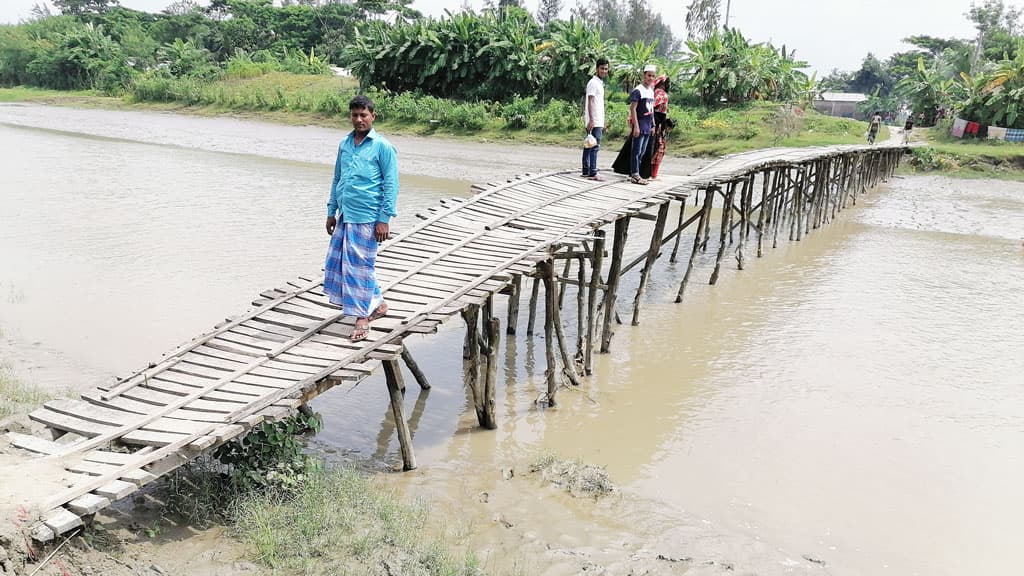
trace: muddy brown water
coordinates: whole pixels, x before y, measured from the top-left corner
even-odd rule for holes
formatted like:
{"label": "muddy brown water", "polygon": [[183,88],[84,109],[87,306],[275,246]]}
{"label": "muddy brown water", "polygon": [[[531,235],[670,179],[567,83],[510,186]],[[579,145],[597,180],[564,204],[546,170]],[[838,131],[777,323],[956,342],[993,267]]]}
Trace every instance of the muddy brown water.
{"label": "muddy brown water", "polygon": [[[682,305],[670,303],[685,265],[658,261],[639,327],[618,326],[611,354],[600,357],[585,390],[561,390],[558,409],[542,410],[534,402],[545,389],[542,339],[506,339],[498,397],[499,430],[479,430],[461,380],[461,323],[452,321],[440,334],[408,341],[435,387],[422,395],[411,380],[406,400],[421,469],[412,473],[380,475],[383,484],[432,503],[442,523],[494,573],[569,574],[601,569],[610,574],[651,573],[1015,574],[1024,464],[1024,186],[1015,183],[918,177],[893,179],[802,243],[787,243],[738,272],[730,268],[715,288],[695,281]],[[161,114],[0,105],[0,323],[3,359],[23,379],[53,389],[76,389],[129,372],[229,315],[241,312],[258,291],[319,268],[324,251],[323,207],[338,131]],[[577,166],[578,151],[396,138],[403,164],[400,228],[441,197],[469,195],[469,183],[534,170]],[[327,422],[314,447],[334,459],[353,453],[394,465],[398,447],[382,382],[372,378],[355,389],[337,388],[315,402]],[[546,451],[604,466],[622,490],[601,502],[571,498],[528,473],[529,462]],[[636,277],[627,278],[619,310],[626,319]],[[631,231],[636,253],[651,225],[638,221]],[[709,275],[711,254],[701,257],[697,278]],[[675,161],[669,169],[685,173],[697,164]]]}

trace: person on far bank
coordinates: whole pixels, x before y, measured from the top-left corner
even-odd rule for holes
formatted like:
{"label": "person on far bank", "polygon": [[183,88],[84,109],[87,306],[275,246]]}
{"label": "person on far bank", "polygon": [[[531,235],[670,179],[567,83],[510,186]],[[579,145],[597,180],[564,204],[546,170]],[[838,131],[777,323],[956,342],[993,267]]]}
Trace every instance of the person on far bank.
{"label": "person on far bank", "polygon": [[396,215],[396,204],[399,187],[397,153],[393,145],[372,128],[376,118],[374,102],[364,95],[358,95],[349,102],[350,119],[353,129],[339,145],[327,208],[326,231],[331,237],[325,265],[324,291],[331,303],[342,307],[345,313],[357,317],[350,338],[354,343],[364,339],[369,335],[370,322],[385,315],[388,308],[375,277],[375,262],[378,246],[388,238],[390,219]]}
{"label": "person on far bank", "polygon": [[597,144],[589,148],[583,148],[582,165],[582,176],[590,179],[599,181],[604,180],[598,175],[597,158],[605,126],[605,119],[604,80],[609,74],[609,61],[603,57],[597,59],[595,75],[588,81],[585,92],[584,118],[586,125],[587,133],[595,138]]}
{"label": "person on far bank", "polygon": [[902,140],[904,144],[909,142],[911,132],[913,128],[914,122],[912,115],[908,115],[907,119],[905,123],[902,136],[903,136]]}
{"label": "person on far bank", "polygon": [[880,112],[876,111],[870,120],[868,134],[868,144],[874,144],[879,130],[882,123],[882,118]]}
{"label": "person on far bank", "polygon": [[640,167],[651,138],[654,121],[654,93],[653,88],[656,76],[656,66],[647,64],[644,68],[643,82],[632,91],[629,98],[629,120],[632,132],[632,142],[630,158],[630,181],[635,184],[647,185],[648,181],[640,176]]}

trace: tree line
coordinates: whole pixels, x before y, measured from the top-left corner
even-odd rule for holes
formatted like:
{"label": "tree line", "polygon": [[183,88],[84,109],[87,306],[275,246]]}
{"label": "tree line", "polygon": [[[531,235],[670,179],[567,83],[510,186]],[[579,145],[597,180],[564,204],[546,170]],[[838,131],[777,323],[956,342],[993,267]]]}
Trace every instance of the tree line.
{"label": "tree line", "polygon": [[38,7],[30,20],[17,25],[0,26],[0,85],[26,85],[60,89],[97,89],[116,94],[169,79],[215,80],[230,71],[247,75],[277,70],[302,74],[328,74],[332,65],[348,67],[365,88],[466,101],[507,101],[531,98],[540,105],[552,99],[577,101],[598,56],[613,61],[613,83],[627,91],[640,81],[644,64],[655,63],[676,82],[674,100],[712,106],[756,100],[805,100],[813,91],[813,80],[801,71],[807,66],[784,48],[751,42],[737,30],[714,30],[699,37],[678,40],[645,0],[580,0],[567,21],[560,18],[563,0],[544,0],[535,15],[522,8],[517,0],[498,0],[479,12],[466,9],[429,19],[409,7],[410,0],[356,0],[352,1],[286,0],[278,7],[269,0],[214,0],[205,8],[190,0],[179,0],[155,15],[118,6],[115,0],[54,0],[60,15]]}
{"label": "tree line", "polygon": [[869,53],[863,60],[860,69],[853,71],[832,71],[820,84],[820,90],[864,93],[870,97],[862,105],[863,111],[897,112],[906,106],[925,125],[933,125],[940,117],[956,115],[970,121],[1013,128],[1024,128],[1024,31],[1021,20],[1022,10],[1005,4],[1003,0],[984,0],[973,4],[965,15],[974,28],[973,38],[942,38],[924,35],[912,36],[903,40],[914,48],[881,60]]}

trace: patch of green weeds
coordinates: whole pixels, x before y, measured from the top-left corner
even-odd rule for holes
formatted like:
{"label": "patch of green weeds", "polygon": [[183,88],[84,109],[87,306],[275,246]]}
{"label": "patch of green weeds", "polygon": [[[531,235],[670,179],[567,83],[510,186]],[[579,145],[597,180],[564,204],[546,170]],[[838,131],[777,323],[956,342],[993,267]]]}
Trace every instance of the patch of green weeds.
{"label": "patch of green weeds", "polygon": [[451,552],[446,541],[425,537],[429,512],[424,506],[403,504],[395,494],[377,487],[359,472],[346,468],[313,470],[291,496],[285,499],[278,493],[253,493],[238,502],[235,512],[237,536],[250,547],[257,558],[277,573],[319,575],[408,574],[446,576],[474,576],[482,573],[476,556]]}
{"label": "patch of green weeds", "polygon": [[0,361],[0,419],[24,412],[51,399],[50,395],[37,387],[23,383],[13,376],[8,366]]}

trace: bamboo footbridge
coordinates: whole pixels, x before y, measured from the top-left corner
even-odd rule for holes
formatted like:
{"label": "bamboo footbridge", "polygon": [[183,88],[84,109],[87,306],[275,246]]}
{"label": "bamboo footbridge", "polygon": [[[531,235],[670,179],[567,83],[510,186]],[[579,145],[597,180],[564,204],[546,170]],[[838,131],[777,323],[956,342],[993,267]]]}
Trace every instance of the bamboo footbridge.
{"label": "bamboo footbridge", "polygon": [[[468,379],[480,425],[495,428],[495,393],[500,320],[495,314],[495,295],[507,295],[506,334],[516,334],[524,276],[531,279],[527,334],[532,334],[541,290],[547,366],[545,403],[553,406],[563,378],[578,386],[591,371],[592,354],[609,350],[621,276],[640,266],[640,281],[632,301],[631,324],[638,325],[648,279],[665,247],[672,243],[670,260],[676,262],[684,230],[694,230],[688,263],[675,301],[682,299],[701,251],[716,254],[709,282],[716,283],[726,251],[732,250],[741,270],[750,254],[760,257],[766,246],[777,247],[780,235],[796,242],[833,219],[862,193],[893,174],[906,146],[886,145],[763,150],[726,157],[687,177],[665,176],[642,187],[617,178],[598,183],[567,172],[522,176],[504,183],[475,186],[476,194],[466,199],[453,198],[419,216],[423,221],[380,246],[377,262],[378,278],[390,307],[386,316],[373,322],[369,338],[354,344],[349,339],[354,320],[326,301],[319,273],[261,293],[253,308],[166,354],[160,361],[116,383],[91,389],[78,399],[51,400],[28,416],[37,423],[35,434],[9,433],[7,440],[28,458],[53,458],[67,474],[66,488],[30,505],[38,513],[31,536],[43,543],[82,525],[92,514],[192,459],[246,433],[261,422],[284,418],[339,382],[356,383],[383,367],[405,469],[417,467],[411,437],[404,414],[401,360],[423,389],[430,386],[402,342],[408,334],[434,333],[440,324],[460,314],[467,324],[464,352],[472,367]],[[632,220],[653,221],[649,245],[637,258],[627,261],[624,251]],[[560,314],[567,286],[577,305],[574,350],[570,346]],[[614,226],[608,253],[604,226]],[[679,215],[669,224],[669,212],[674,206]],[[718,220],[718,235],[712,239],[713,221]],[[695,208],[686,215],[690,198]]]}

